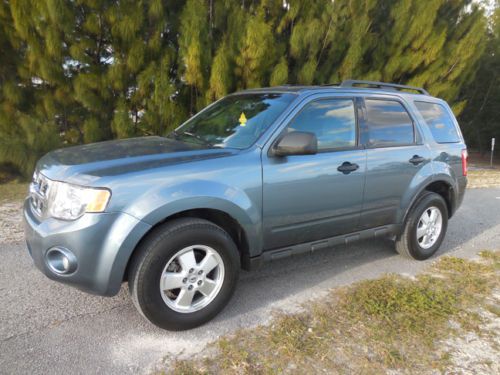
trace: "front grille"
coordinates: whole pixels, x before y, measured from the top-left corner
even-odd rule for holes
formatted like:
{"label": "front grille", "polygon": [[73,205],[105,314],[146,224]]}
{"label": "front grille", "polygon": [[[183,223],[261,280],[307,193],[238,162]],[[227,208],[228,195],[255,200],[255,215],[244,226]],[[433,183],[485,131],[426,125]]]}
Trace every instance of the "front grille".
{"label": "front grille", "polygon": [[44,217],[48,209],[48,199],[50,191],[51,181],[41,174],[42,173],[35,172],[32,183],[30,185],[30,201],[33,212],[40,217]]}

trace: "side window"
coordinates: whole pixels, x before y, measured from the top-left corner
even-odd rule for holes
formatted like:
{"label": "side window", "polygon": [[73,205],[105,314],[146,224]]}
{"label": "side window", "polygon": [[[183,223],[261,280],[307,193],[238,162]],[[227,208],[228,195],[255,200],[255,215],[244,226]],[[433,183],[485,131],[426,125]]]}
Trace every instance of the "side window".
{"label": "side window", "polygon": [[288,126],[288,131],[298,131],[311,132],[315,134],[318,140],[318,150],[324,150],[354,147],[356,144],[356,122],[354,102],[350,99],[330,99],[326,100],[317,100],[306,105],[302,110],[291,122]]}
{"label": "side window", "polygon": [[415,140],[413,122],[408,113],[401,103],[391,100],[365,99],[366,116],[365,123],[362,128],[362,143],[369,147],[380,147],[397,146],[414,144]]}
{"label": "side window", "polygon": [[461,141],[455,125],[451,117],[442,105],[435,103],[424,102],[416,101],[415,104],[418,110],[424,119],[432,134],[436,142],[441,143],[456,143]]}

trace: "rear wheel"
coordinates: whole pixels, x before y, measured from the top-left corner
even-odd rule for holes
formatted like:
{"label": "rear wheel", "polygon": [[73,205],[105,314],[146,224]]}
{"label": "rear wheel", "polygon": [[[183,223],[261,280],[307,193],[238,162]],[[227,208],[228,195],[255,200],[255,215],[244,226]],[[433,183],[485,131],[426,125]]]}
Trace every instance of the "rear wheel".
{"label": "rear wheel", "polygon": [[419,260],[425,260],[434,254],[439,248],[446,234],[448,218],[448,212],[446,204],[444,200],[439,194],[429,192],[420,198],[416,205],[413,207],[405,223],[404,231],[396,240],[396,249],[399,254]]}
{"label": "rear wheel", "polygon": [[132,261],[129,276],[129,289],[135,305],[141,314],[155,325],[168,330],[181,330],[193,328],[210,320],[224,308],[234,291],[239,273],[239,255],[236,247],[230,236],[221,228],[205,219],[184,218],[170,222],[155,229],[141,245]]}

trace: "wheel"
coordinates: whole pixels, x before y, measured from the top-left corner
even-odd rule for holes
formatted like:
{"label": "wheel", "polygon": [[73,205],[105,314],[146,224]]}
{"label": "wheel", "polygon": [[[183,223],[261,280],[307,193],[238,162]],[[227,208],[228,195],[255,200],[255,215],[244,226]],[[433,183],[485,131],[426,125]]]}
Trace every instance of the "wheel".
{"label": "wheel", "polygon": [[424,260],[432,256],[439,248],[443,240],[446,233],[448,220],[448,210],[445,201],[439,194],[429,192],[422,196],[411,210],[405,224],[403,232],[396,240],[396,249],[399,254],[419,260]]}
{"label": "wheel", "polygon": [[140,245],[131,263],[129,274],[129,288],[132,299],[139,312],[151,322],[161,328],[169,330],[185,330],[204,324],[218,314],[229,301],[233,293],[238,279],[240,264],[238,251],[230,236],[220,227],[206,220],[191,218],[182,218],[165,224],[155,229]]}

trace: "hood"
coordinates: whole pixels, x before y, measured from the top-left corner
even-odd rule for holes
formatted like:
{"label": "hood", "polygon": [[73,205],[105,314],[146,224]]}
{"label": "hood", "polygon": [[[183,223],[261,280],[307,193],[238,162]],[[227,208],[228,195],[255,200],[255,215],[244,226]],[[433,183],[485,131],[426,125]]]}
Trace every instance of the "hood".
{"label": "hood", "polygon": [[237,150],[205,148],[206,146],[182,142],[176,140],[155,136],[153,137],[144,137],[110,141],[65,148],[53,151],[44,156],[37,164],[37,170],[49,178],[55,180],[77,183],[89,183],[101,177],[131,173],[142,170],[195,161],[227,156],[233,154]]}

